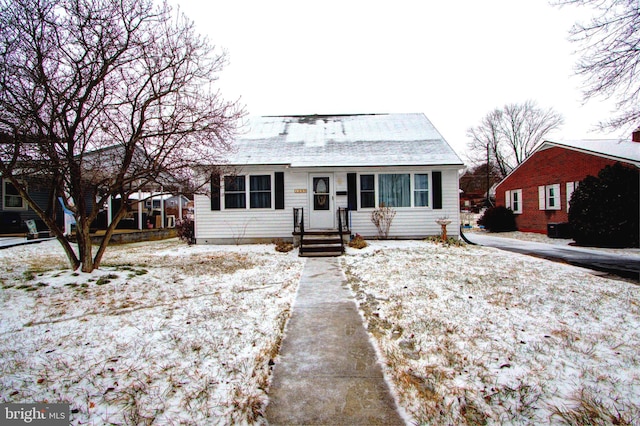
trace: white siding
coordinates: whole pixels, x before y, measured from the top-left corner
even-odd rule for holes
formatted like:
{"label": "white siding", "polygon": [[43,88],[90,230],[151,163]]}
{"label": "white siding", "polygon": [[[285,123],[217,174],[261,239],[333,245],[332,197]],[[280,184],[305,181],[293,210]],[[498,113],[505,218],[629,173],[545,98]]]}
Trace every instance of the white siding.
{"label": "white siding", "polygon": [[[198,243],[238,243],[263,241],[268,242],[276,238],[291,239],[293,227],[293,210],[289,203],[296,202],[300,195],[305,198],[306,194],[294,194],[294,189],[301,188],[306,188],[306,181],[301,184],[295,180],[300,175],[287,172],[283,167],[276,170],[263,168],[245,168],[237,174],[253,174],[270,173],[274,171],[284,171],[285,209],[277,210],[273,208],[267,209],[233,209],[212,211],[210,197],[198,194],[194,198],[196,227],[195,225],[196,239]],[[272,192],[276,191],[272,180]]]}
{"label": "white siding", "polygon": [[[389,234],[389,238],[422,238],[434,235],[440,235],[441,227],[436,222],[437,218],[447,217],[453,221],[447,227],[447,234],[452,237],[458,237],[460,221],[459,206],[459,185],[457,168],[446,169],[442,168],[434,168],[432,169],[422,169],[415,171],[421,173],[435,171],[442,171],[442,209],[422,208],[396,208],[396,215],[392,223]],[[351,229],[353,234],[357,233],[367,238],[376,238],[378,234],[377,228],[371,221],[371,213],[374,209],[369,208],[351,212]],[[368,169],[365,173],[371,173]],[[430,193],[430,204],[432,197]]]}
{"label": "white siding", "polygon": [[[281,167],[269,169],[264,166],[257,168],[245,168],[242,173],[249,174],[271,173],[275,171],[284,171],[285,206],[284,210],[267,209],[236,209],[212,211],[209,196],[195,195],[196,238],[198,243],[237,243],[263,241],[267,242],[276,238],[291,239],[293,230],[293,208],[303,207],[305,215],[305,227],[309,230],[310,191],[309,186],[309,173],[326,172],[334,174],[335,207],[347,207],[348,200],[346,195],[339,195],[335,193],[347,191],[347,173],[414,173],[428,173],[435,171],[442,171],[442,209],[422,208],[396,208],[397,213],[390,229],[390,238],[423,238],[427,236],[440,234],[440,226],[435,222],[438,218],[447,217],[453,221],[447,228],[449,236],[459,236],[459,188],[457,167],[388,168],[346,169],[332,170],[328,168],[320,169],[293,169]],[[376,238],[377,230],[371,221],[371,213],[373,209],[361,209],[350,212],[352,234],[358,233],[368,238]],[[430,205],[432,197],[430,193]]]}

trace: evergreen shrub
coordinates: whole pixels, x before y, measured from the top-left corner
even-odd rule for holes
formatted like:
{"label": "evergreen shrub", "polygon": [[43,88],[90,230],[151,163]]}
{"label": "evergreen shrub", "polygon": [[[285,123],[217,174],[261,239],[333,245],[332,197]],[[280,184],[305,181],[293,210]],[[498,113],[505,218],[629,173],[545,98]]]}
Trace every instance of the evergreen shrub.
{"label": "evergreen shrub", "polygon": [[478,221],[478,224],[482,226],[490,232],[501,232],[516,231],[517,229],[515,221],[515,216],[512,210],[502,206],[488,208]]}
{"label": "evergreen shrub", "polygon": [[611,166],[607,166],[599,172],[597,177],[588,176],[578,184],[571,197],[569,213],[569,222],[573,230],[573,237],[577,244],[581,245],[607,247],[638,247],[639,241],[639,218],[640,214],[639,199],[639,174],[638,169],[624,166],[619,162]]}

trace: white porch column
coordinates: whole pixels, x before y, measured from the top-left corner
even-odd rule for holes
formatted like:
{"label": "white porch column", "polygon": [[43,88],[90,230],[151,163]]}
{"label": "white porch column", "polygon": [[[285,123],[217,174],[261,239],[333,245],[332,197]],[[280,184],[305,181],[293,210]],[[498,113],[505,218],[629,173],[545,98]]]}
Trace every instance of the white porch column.
{"label": "white porch column", "polygon": [[178,217],[181,221],[183,219],[182,206],[182,196],[181,191],[179,191],[178,200]]}
{"label": "white porch column", "polygon": [[139,188],[138,195],[138,229],[141,230],[143,229],[142,219],[143,219],[142,197],[142,193],[140,189]]}
{"label": "white porch column", "polygon": [[151,209],[150,207],[150,212],[152,216],[148,219],[153,219],[152,225],[155,230],[155,215],[153,215],[154,211],[154,204],[155,192],[153,189],[150,193],[150,200],[149,198]]}
{"label": "white porch column", "polygon": [[164,190],[162,186],[160,190],[161,194],[160,199],[161,219],[162,221],[161,228],[165,228],[165,218],[164,199]]}
{"label": "white porch column", "polygon": [[112,222],[112,196],[109,196],[107,202],[107,227],[109,227]]}

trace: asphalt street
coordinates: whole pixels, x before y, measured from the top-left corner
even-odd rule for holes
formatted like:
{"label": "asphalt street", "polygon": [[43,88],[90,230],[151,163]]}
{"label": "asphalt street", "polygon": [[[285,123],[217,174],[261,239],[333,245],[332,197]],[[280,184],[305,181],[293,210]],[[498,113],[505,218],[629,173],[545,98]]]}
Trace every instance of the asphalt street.
{"label": "asphalt street", "polygon": [[512,238],[499,237],[477,233],[468,233],[463,236],[472,243],[479,245],[486,246],[560,262],[565,262],[573,265],[617,275],[622,277],[634,279],[640,281],[640,256],[615,253],[585,248],[517,240]]}

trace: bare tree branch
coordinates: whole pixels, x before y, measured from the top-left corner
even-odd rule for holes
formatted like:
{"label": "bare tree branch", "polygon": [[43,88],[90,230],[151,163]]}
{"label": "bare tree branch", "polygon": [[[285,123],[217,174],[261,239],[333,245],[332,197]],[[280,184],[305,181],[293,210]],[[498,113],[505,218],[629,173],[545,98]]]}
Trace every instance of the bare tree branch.
{"label": "bare tree branch", "polygon": [[548,133],[559,128],[563,123],[563,117],[552,109],[542,109],[533,101],[529,100],[521,104],[509,104],[500,109],[496,109],[487,114],[478,125],[467,130],[467,134],[470,139],[469,147],[473,157],[478,163],[487,162],[498,169],[503,178],[519,164],[523,162],[533,151],[537,145]]}
{"label": "bare tree branch", "polygon": [[588,22],[575,24],[570,31],[570,40],[578,45],[577,51],[581,56],[576,65],[576,74],[584,78],[583,92],[585,101],[600,96],[606,99],[615,99],[618,114],[600,123],[602,130],[610,130],[636,128],[640,120],[640,5],[637,0],[556,0],[554,4],[560,6],[572,5],[592,8],[596,15]]}
{"label": "bare tree branch", "polygon": [[[236,121],[245,114],[237,103],[225,101],[213,86],[219,72],[226,64],[226,55],[197,33],[192,22],[182,15],[175,15],[167,4],[156,5],[152,0],[0,0],[0,134],[4,135],[0,148],[0,174],[20,187],[20,194],[53,231],[67,251],[72,265],[89,271],[98,266],[109,238],[93,258],[88,228],[108,197],[120,196],[123,201],[107,234],[111,233],[126,212],[128,196],[150,183],[184,185],[195,167],[220,163],[221,154],[230,149],[229,143],[236,130]],[[48,211],[36,208],[23,182],[34,178],[47,180],[52,199],[59,197],[75,215],[77,224],[78,252],[76,256]]]}

